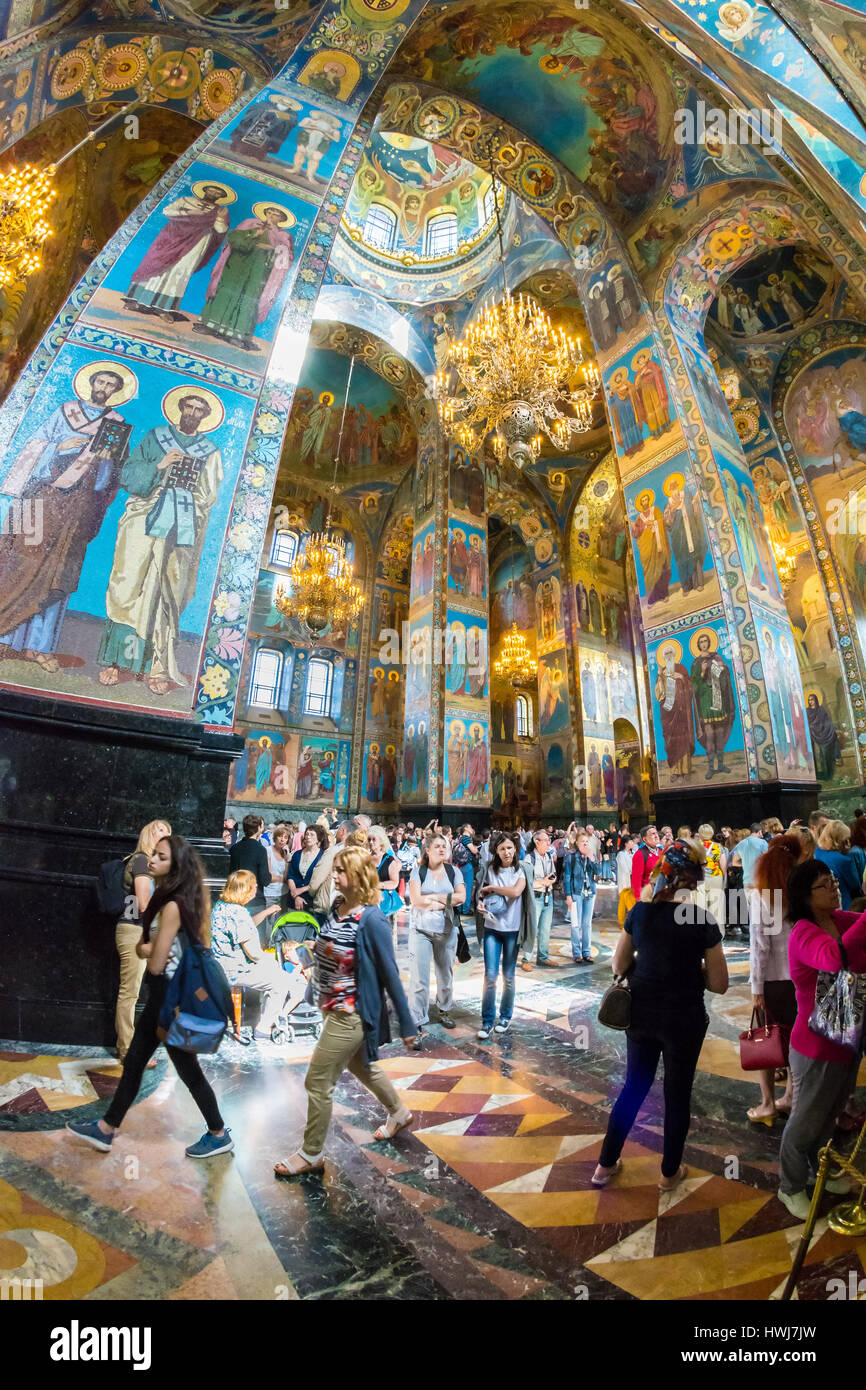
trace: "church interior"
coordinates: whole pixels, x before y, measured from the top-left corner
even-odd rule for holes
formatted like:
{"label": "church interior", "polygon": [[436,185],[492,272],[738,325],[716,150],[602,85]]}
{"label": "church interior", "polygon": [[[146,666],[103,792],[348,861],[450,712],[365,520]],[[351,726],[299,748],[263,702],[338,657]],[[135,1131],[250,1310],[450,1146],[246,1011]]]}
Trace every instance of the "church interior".
{"label": "church interior", "polygon": [[[0,1276],[43,1279],[45,1300],[779,1300],[804,1223],[777,1201],[780,1126],[749,1123],[755,1079],[739,1069],[738,1038],[752,1015],[748,931],[724,941],[731,988],[714,999],[694,1086],[687,1178],[674,1194],[656,1187],[664,1099],[654,1089],[625,1148],[628,1182],[599,1192],[589,1185],[625,1061],[625,1037],[597,1023],[619,933],[615,885],[599,886],[589,969],[573,965],[564,900],[556,890],[549,970],[517,975],[514,1028],[491,1047],[475,1037],[484,964],[475,948],[454,970],[455,1029],[431,1022],[422,1054],[384,1048],[381,1065],[414,1115],[411,1128],[377,1144],[371,1096],[345,1072],[337,1087],[324,1183],[274,1184],[270,1166],[301,1134],[312,1036],[281,1050],[227,1041],[205,1064],[236,1133],[235,1155],[191,1166],[176,1145],[195,1111],[161,1049],[110,1158],[70,1145],[65,1123],[101,1114],[121,1075],[114,1048],[115,940],[93,898],[101,864],[131,852],[142,826],[159,818],[197,847],[215,900],[229,873],[223,829],[245,819],[334,827],[360,814],[381,825],[565,830],[574,825],[747,827],[768,817],[853,821],[866,796],[866,20],[851,0],[197,0],[12,0],[0,31]],[[829,1280],[866,1273],[866,1234],[840,1236],[821,1212],[795,1297],[825,1302]],[[396,960],[407,981],[410,909],[396,915]],[[127,1181],[124,1153],[135,1153],[143,1178]]]}

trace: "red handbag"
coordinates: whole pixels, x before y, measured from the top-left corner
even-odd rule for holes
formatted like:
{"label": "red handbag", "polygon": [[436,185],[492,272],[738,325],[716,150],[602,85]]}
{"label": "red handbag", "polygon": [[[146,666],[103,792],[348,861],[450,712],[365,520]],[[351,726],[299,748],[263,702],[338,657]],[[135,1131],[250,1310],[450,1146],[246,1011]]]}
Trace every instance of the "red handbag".
{"label": "red handbag", "polygon": [[748,1031],[739,1034],[740,1060],[743,1071],[770,1070],[787,1067],[788,1063],[788,1038],[789,1030],[774,1022],[768,1011],[764,1010],[764,1023],[756,1025],[756,1017],[757,1009],[753,1008]]}

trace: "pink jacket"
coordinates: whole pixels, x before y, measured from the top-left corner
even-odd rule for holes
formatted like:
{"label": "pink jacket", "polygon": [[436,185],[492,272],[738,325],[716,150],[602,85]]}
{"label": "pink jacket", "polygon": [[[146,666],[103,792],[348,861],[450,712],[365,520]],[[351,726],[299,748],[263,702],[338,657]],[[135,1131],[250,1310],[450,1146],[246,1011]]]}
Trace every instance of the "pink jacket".
{"label": "pink jacket", "polygon": [[[806,919],[799,919],[792,930],[788,948],[791,977],[795,985],[798,1015],[791,1035],[791,1046],[802,1055],[816,1060],[849,1064],[853,1057],[849,1050],[822,1038],[809,1029],[808,1022],[814,1007],[817,976],[820,970],[836,971],[842,966],[841,956],[836,941],[814,923]],[[837,910],[834,914],[835,923],[840,930],[851,970],[866,972],[866,915]]]}

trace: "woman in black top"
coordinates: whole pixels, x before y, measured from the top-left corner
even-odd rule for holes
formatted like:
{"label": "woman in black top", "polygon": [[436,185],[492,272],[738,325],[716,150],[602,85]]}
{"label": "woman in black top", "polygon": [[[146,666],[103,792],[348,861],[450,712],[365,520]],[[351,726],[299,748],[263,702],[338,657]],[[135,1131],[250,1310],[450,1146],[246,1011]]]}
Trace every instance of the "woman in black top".
{"label": "woman in black top", "polygon": [[621,1168],[621,1151],[654,1080],[660,1056],[664,1058],[664,1142],[659,1187],[663,1192],[675,1188],[688,1173],[681,1160],[690,1124],[690,1102],[693,1080],[708,1021],[704,1005],[704,989],[723,995],[728,987],[728,974],[719,929],[713,918],[695,905],[690,895],[703,878],[703,855],[692,842],[676,840],[665,852],[653,872],[655,883],[652,900],[637,903],[629,914],[615,950],[612,969],[619,977],[634,969],[631,979],[631,1023],[627,1033],[627,1070],[625,1084],[613,1108],[592,1185],[605,1187]]}

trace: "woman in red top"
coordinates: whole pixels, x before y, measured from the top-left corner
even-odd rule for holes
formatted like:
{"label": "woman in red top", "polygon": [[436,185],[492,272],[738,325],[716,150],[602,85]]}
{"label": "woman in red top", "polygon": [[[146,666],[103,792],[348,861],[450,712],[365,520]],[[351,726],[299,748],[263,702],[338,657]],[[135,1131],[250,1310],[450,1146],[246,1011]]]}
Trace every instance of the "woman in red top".
{"label": "woman in red top", "polygon": [[[793,1215],[805,1220],[810,1205],[806,1190],[807,1180],[817,1172],[818,1150],[829,1141],[857,1078],[861,1048],[855,1053],[816,1034],[808,1026],[815,1002],[816,983],[819,970],[836,972],[844,965],[838,942],[842,941],[850,968],[858,972],[866,971],[866,915],[841,911],[838,882],[824,863],[811,859],[796,868],[788,883],[788,913],[794,924],[789,941],[789,964],[797,1000],[797,1018],[792,1031],[789,1057],[793,1080],[793,1108],[782,1138],[780,1200]],[[847,1179],[829,1180],[826,1187],[832,1192],[850,1191]]]}

